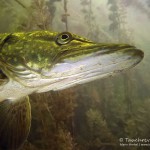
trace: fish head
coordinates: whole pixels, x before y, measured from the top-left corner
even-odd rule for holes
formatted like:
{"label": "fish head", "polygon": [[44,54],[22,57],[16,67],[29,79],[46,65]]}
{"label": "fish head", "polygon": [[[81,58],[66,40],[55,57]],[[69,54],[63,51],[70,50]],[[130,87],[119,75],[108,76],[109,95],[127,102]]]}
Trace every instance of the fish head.
{"label": "fish head", "polygon": [[96,43],[87,39],[68,32],[64,32],[60,33],[45,31],[33,31],[35,32],[21,33],[16,33],[8,35],[3,40],[0,53],[0,67],[7,76],[19,82],[25,86],[32,87],[39,87],[37,92],[43,92],[51,90],[60,90],[77,85],[77,84],[81,84],[101,78],[112,76],[119,72],[126,70],[133,67],[139,63],[142,59],[144,55],[142,51],[133,46],[126,44],[118,44],[100,43]]}

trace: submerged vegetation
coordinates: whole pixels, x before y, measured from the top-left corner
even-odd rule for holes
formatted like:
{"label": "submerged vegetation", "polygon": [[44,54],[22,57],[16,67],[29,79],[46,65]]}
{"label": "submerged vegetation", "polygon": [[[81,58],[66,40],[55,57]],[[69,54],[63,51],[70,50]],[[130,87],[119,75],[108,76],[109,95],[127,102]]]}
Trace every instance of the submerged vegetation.
{"label": "submerged vegetation", "polygon": [[[150,93],[150,82],[149,77],[150,69],[145,66],[149,65],[147,58],[146,58],[142,67],[142,65],[138,68],[116,77],[112,78],[95,81],[81,86],[58,92],[49,92],[42,94],[37,94],[31,95],[32,111],[32,125],[31,132],[22,150],[104,150],[120,150],[119,138],[150,138]],[[23,0],[1,0],[0,11],[0,32],[30,31],[35,30],[56,30],[58,29],[70,31],[69,27],[73,25],[71,21],[71,15],[78,16],[73,14],[74,13],[73,8],[69,5],[70,1],[64,0],[28,0],[24,2]],[[101,7],[95,10],[96,6],[94,5],[96,0],[79,0],[74,2],[78,4],[80,10],[78,14],[83,21],[79,22],[81,27],[86,29],[85,36],[95,41],[108,42],[115,42],[122,43],[137,44],[132,27],[129,27],[130,22],[128,22],[127,13],[128,7],[133,7],[138,9],[149,18],[150,14],[148,8],[150,3],[148,0],[144,4],[139,0],[107,0],[106,10],[109,12],[104,15],[107,19],[106,23],[104,23],[105,19],[99,20],[98,16],[102,13]],[[150,147],[124,147],[124,149],[137,150],[145,150]],[[138,43],[139,47],[145,50],[150,46],[148,42],[146,46],[142,43]]]}

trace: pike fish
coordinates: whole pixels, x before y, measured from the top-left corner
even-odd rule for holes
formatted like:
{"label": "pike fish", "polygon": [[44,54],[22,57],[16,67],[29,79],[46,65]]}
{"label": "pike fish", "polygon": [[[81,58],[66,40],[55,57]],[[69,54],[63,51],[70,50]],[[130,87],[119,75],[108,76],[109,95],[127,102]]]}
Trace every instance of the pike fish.
{"label": "pike fish", "polygon": [[58,33],[46,31],[32,31],[34,32],[6,33],[0,34],[0,149],[5,150],[13,150],[20,149],[27,138],[30,129],[31,121],[31,109],[28,95],[35,93],[39,93],[46,92],[51,90],[56,91],[61,90],[80,84],[86,83],[98,79],[111,76],[133,67],[141,61],[144,55],[142,51],[133,46],[126,44],[120,44],[96,43],[80,36],[67,32]]}

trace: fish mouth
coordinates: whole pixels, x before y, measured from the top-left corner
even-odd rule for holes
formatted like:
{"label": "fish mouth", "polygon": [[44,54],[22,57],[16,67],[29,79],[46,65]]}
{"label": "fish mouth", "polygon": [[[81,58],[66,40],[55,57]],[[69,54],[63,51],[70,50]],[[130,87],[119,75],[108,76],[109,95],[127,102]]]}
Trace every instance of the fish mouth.
{"label": "fish mouth", "polygon": [[45,92],[50,90],[54,90],[54,91],[58,90],[62,90],[76,85],[86,83],[100,78],[104,78],[115,75],[116,74],[124,71],[133,67],[139,63],[143,58],[144,57],[144,53],[140,50],[134,47],[135,46],[125,45],[115,45],[114,48],[110,47],[112,48],[106,47],[107,48],[98,47],[92,48],[92,52],[85,55],[82,55],[76,59],[65,58],[61,63],[56,63],[50,71],[50,72],[43,71],[43,75],[53,80],[53,83],[52,83],[48,86],[42,88],[37,92]]}

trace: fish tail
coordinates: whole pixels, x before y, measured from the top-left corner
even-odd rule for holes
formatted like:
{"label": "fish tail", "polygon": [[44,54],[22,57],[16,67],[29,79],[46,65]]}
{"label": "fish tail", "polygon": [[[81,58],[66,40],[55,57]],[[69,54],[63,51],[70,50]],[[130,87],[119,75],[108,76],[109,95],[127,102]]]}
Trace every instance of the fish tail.
{"label": "fish tail", "polygon": [[20,148],[23,144],[27,138],[30,129],[31,121],[31,109],[29,99],[29,97],[28,96],[21,98],[22,99],[11,101],[13,100],[5,100],[0,103],[0,150],[16,150]]}

